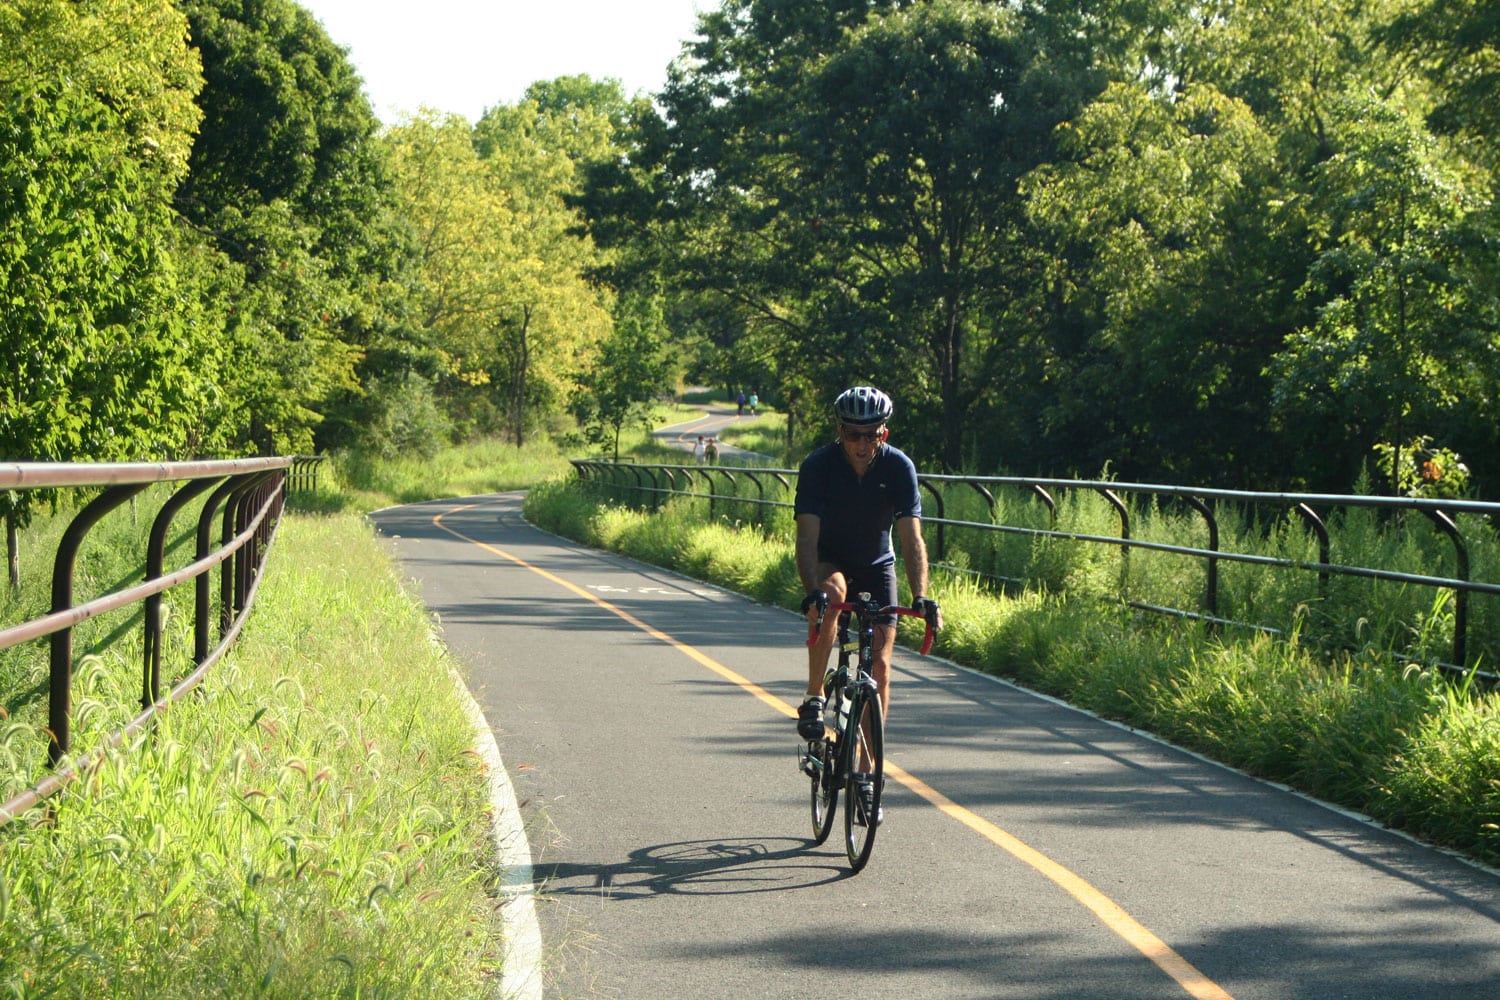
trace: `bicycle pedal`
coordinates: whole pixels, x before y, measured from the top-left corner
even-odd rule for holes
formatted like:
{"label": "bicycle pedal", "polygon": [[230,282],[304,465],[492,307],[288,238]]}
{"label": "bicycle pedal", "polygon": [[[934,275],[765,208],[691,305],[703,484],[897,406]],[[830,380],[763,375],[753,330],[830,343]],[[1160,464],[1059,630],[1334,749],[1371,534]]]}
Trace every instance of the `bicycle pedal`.
{"label": "bicycle pedal", "polygon": [[823,762],[816,756],[809,753],[801,752],[799,762],[799,770],[806,775],[814,778],[818,777],[823,768]]}

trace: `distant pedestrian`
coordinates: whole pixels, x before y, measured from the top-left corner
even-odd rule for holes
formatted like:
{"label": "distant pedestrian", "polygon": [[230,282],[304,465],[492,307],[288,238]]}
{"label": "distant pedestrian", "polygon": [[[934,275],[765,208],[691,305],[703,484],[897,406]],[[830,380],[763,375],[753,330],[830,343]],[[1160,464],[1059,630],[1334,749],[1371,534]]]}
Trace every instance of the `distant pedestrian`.
{"label": "distant pedestrian", "polygon": [[746,403],[746,396],[743,390],[740,390],[737,395],[737,415],[743,416]]}
{"label": "distant pedestrian", "polygon": [[748,403],[751,415],[753,416],[757,415],[758,399],[758,394],[752,391],[749,397]]}
{"label": "distant pedestrian", "polygon": [[713,465],[717,465],[719,458],[719,448],[716,437],[712,436],[708,438],[705,451],[707,463]]}
{"label": "distant pedestrian", "polygon": [[697,464],[704,464],[706,457],[706,445],[705,438],[700,435],[697,438],[694,448],[694,457]]}

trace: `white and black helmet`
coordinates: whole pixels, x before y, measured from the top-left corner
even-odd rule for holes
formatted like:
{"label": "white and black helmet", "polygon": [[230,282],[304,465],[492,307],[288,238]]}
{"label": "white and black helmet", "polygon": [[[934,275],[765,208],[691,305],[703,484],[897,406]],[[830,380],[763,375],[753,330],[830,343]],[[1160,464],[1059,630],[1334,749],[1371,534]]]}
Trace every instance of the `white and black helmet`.
{"label": "white and black helmet", "polygon": [[838,396],[834,405],[835,414],[841,423],[852,426],[870,426],[882,424],[889,420],[895,410],[889,396],[877,388],[866,386],[857,386],[846,389]]}

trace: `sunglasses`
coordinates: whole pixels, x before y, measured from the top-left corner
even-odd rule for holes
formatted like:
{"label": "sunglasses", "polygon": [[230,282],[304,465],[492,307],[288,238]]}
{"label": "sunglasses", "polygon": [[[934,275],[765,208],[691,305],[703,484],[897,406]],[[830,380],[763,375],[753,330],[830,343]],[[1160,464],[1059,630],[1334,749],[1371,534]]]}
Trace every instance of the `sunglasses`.
{"label": "sunglasses", "polygon": [[877,441],[884,437],[885,432],[884,429],[877,429],[864,431],[860,431],[844,428],[842,431],[842,436],[845,440],[857,442],[862,441]]}

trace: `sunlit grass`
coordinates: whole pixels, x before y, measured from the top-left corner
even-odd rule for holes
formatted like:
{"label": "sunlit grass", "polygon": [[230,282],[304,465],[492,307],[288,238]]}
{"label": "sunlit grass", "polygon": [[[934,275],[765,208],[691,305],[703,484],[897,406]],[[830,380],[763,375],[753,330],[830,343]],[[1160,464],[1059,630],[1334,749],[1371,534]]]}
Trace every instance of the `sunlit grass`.
{"label": "sunlit grass", "polygon": [[[432,641],[424,610],[398,586],[393,569],[368,527],[354,517],[287,517],[249,627],[232,654],[195,696],[173,708],[149,734],[132,741],[54,799],[55,822],[23,818],[0,831],[0,992],[21,996],[481,997],[490,995],[499,954],[483,769],[444,654]],[[132,690],[114,685],[112,672],[86,662],[77,685],[82,704],[129,703]],[[36,735],[13,730],[0,743]]]}
{"label": "sunlit grass", "polygon": [[[405,456],[389,460],[365,454],[339,454],[325,464],[321,477],[327,477],[326,494],[345,509],[367,511],[390,505],[444,497],[467,496],[527,487],[535,482],[565,474],[570,468],[566,455],[552,440],[538,439],[521,448],[498,439],[485,439],[443,450],[433,457]],[[315,498],[300,498],[298,503],[313,509],[327,509],[330,503],[319,504]]]}
{"label": "sunlit grass", "polygon": [[786,446],[786,414],[762,412],[759,416],[734,423],[719,434],[720,440],[741,449],[766,457],[772,466],[789,467]]}

